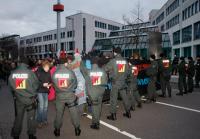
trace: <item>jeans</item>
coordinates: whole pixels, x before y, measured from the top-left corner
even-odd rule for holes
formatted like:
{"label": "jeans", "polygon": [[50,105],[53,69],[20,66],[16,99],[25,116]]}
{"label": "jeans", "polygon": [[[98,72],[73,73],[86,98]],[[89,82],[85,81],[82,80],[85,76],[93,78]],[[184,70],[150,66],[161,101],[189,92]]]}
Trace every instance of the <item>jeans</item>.
{"label": "jeans", "polygon": [[38,106],[37,121],[40,123],[47,122],[47,118],[48,106],[48,93],[38,93],[38,99],[39,103]]}

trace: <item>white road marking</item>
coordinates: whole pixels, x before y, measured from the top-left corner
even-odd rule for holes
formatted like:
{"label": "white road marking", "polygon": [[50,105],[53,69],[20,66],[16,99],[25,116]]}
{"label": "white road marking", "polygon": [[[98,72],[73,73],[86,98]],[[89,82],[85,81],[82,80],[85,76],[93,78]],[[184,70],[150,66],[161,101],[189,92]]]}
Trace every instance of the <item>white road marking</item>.
{"label": "white road marking", "polygon": [[[120,129],[105,122],[100,120],[100,123],[105,126],[115,131],[128,137],[132,139],[140,139],[142,138],[137,138],[137,137],[125,131],[120,130]],[[92,116],[88,115],[87,114],[87,118],[92,119]]]}
{"label": "white road marking", "polygon": [[200,110],[193,109],[185,107],[174,105],[170,104],[157,101],[156,103],[159,104],[168,106],[180,109],[182,109],[194,112],[200,113]]}

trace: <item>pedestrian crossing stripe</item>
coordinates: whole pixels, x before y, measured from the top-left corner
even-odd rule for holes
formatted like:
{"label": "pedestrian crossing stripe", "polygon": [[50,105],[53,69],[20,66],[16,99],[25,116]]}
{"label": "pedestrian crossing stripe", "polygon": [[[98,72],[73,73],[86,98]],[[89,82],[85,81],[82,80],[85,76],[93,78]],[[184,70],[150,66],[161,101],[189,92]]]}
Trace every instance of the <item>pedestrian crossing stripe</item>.
{"label": "pedestrian crossing stripe", "polygon": [[63,88],[67,88],[68,86],[68,82],[67,78],[61,78],[63,79],[58,79],[58,87]]}
{"label": "pedestrian crossing stripe", "polygon": [[169,66],[170,61],[168,60],[164,60],[162,61],[163,63],[164,68],[168,68]]}
{"label": "pedestrian crossing stripe", "polygon": [[16,89],[26,89],[26,79],[17,78],[15,81],[16,87]]}

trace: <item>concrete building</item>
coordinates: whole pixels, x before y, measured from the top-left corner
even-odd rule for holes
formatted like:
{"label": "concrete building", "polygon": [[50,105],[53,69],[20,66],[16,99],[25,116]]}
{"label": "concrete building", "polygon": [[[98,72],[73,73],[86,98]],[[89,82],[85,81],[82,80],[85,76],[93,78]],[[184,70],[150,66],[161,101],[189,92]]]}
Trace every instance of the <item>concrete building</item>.
{"label": "concrete building", "polygon": [[162,33],[163,32],[170,34],[169,35],[172,47],[172,58],[174,55],[181,56],[190,56],[195,57],[200,54],[200,0],[168,0],[162,7],[161,9],[157,10],[152,10],[149,15],[150,21],[153,25],[157,25]]}
{"label": "concrete building", "polygon": [[[61,50],[70,51],[74,51],[75,48],[78,48],[80,52],[85,51],[83,52],[87,52],[91,50],[96,38],[105,38],[109,35],[111,30],[117,30],[121,29],[123,25],[119,23],[106,19],[85,13],[80,13],[66,17],[66,25],[65,27],[61,29],[61,35],[60,33],[61,41]],[[20,42],[20,49],[24,52],[25,56],[35,58],[54,57],[56,56],[57,48],[56,40],[57,36],[56,29],[52,30],[35,34],[34,34],[27,36],[21,37]]]}

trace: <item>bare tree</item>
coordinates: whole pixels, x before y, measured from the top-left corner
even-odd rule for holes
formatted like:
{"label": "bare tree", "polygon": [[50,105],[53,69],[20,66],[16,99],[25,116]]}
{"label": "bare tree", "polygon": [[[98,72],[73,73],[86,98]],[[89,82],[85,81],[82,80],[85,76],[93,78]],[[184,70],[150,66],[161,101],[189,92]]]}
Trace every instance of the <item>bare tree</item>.
{"label": "bare tree", "polygon": [[[136,46],[137,53],[140,54],[140,49],[138,49],[139,39],[139,35],[140,31],[139,30],[140,26],[139,25],[135,27],[134,25],[137,24],[145,22],[143,20],[143,6],[142,8],[140,0],[138,0],[137,4],[136,4],[134,9],[131,11],[131,15],[132,16],[128,17],[125,15],[124,14],[122,18],[124,22],[124,23],[128,25],[133,31],[135,36],[134,37],[134,42]],[[132,55],[133,53],[133,48],[132,50]]]}

